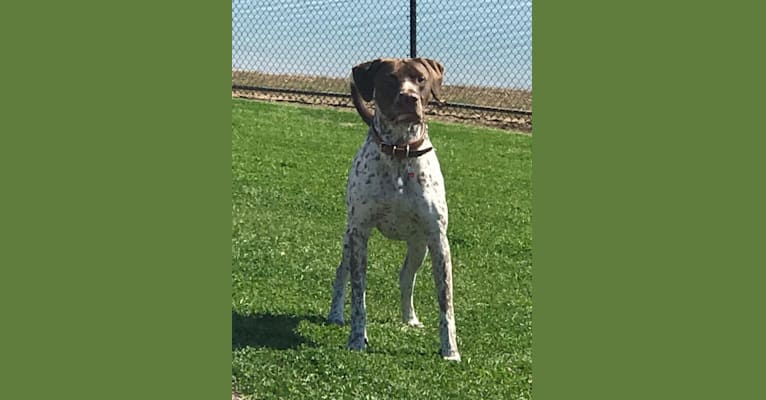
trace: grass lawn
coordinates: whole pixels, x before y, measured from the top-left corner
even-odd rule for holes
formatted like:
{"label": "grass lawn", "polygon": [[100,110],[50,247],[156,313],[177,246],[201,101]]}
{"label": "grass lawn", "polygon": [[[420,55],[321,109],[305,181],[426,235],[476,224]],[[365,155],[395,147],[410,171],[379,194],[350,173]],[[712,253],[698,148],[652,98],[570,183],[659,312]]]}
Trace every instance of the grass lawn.
{"label": "grass lawn", "polygon": [[[406,328],[400,321],[398,272],[405,255],[405,243],[390,241],[375,231],[370,241],[367,297],[369,346],[365,354],[345,350],[349,329],[323,323],[329,308],[334,273],[340,259],[345,220],[345,184],[351,160],[364,139],[366,128],[355,112],[238,100],[232,100],[232,220],[232,384],[245,398],[366,399],[530,399],[532,386],[531,137],[498,130],[433,122],[429,130],[443,170],[450,213],[449,237],[453,256],[454,300],[461,363],[444,362],[439,355],[438,310],[428,258],[419,273],[415,291],[415,308],[425,329]],[[347,295],[346,319],[350,318]]]}

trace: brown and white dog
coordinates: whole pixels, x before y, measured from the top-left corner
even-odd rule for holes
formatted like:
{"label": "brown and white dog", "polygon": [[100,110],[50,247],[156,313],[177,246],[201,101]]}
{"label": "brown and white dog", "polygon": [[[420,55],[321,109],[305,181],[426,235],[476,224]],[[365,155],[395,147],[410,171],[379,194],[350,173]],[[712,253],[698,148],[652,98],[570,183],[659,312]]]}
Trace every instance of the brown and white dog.
{"label": "brown and white dog", "polygon": [[[347,227],[343,243],[342,259],[336,273],[331,307],[328,321],[343,325],[344,318],[345,285],[351,277],[351,331],[347,346],[353,350],[363,350],[367,343],[365,300],[368,238],[375,227],[386,237],[407,242],[407,254],[399,275],[402,319],[409,326],[422,327],[413,307],[413,292],[416,273],[430,250],[433,266],[433,274],[440,311],[441,356],[446,359],[459,361],[453,305],[452,271],[450,249],[447,237],[448,216],[444,182],[439,163],[429,138],[424,109],[432,97],[438,100],[444,74],[443,64],[430,59],[415,58],[411,59],[378,59],[358,65],[352,69],[351,93],[356,108],[362,118],[369,126],[367,137],[353,160],[347,184]],[[366,107],[365,101],[375,101],[374,113]]]}

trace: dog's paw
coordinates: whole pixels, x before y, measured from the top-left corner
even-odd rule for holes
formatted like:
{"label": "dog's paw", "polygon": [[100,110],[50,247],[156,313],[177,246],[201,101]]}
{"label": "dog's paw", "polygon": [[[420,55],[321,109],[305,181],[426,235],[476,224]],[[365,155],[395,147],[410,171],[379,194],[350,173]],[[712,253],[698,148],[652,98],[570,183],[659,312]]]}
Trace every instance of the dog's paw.
{"label": "dog's paw", "polygon": [[345,323],[344,317],[342,309],[331,309],[328,315],[327,320],[328,323],[343,326]]}
{"label": "dog's paw", "polygon": [[417,328],[422,328],[425,326],[416,318],[415,318],[405,321],[404,321],[407,326]]}
{"label": "dog's paw", "polygon": [[451,361],[459,362],[461,361],[461,357],[459,353],[460,352],[454,351],[446,354],[442,351],[442,357],[444,360]]}
{"label": "dog's paw", "polygon": [[352,335],[349,340],[348,347],[349,350],[360,351],[365,350],[368,340],[364,335]]}

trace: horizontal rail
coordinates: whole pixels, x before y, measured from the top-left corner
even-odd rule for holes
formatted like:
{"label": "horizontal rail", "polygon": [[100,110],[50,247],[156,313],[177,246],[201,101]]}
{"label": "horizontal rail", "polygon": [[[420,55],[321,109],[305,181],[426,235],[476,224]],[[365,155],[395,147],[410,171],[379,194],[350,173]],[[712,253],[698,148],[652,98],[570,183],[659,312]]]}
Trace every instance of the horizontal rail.
{"label": "horizontal rail", "polygon": [[451,107],[465,109],[481,111],[500,112],[516,114],[528,115],[532,116],[532,111],[526,110],[487,106],[475,105],[461,103],[441,102],[443,103],[430,102],[433,104]]}
{"label": "horizontal rail", "polygon": [[232,88],[234,90],[249,90],[253,91],[276,92],[294,94],[311,95],[315,95],[331,97],[348,97],[351,96],[347,93],[328,92],[305,90],[300,89],[284,88],[278,88],[259,86],[235,85],[233,83]]}
{"label": "horizontal rail", "polygon": [[[288,88],[279,88],[260,86],[237,85],[233,84],[231,90],[244,90],[282,93],[306,95],[323,96],[341,98],[347,98],[351,96],[347,93],[328,92]],[[526,110],[497,107],[445,102],[431,102],[430,105],[458,108],[478,111],[497,112],[526,115],[532,115],[532,111]]]}

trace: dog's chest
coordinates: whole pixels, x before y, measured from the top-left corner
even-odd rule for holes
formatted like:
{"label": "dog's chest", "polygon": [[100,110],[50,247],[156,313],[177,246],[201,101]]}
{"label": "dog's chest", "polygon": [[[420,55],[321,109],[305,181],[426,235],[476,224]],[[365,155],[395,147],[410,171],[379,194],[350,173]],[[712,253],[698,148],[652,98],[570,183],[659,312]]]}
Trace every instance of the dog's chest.
{"label": "dog's chest", "polygon": [[399,202],[436,195],[435,189],[441,184],[442,179],[437,160],[432,153],[417,158],[397,159],[380,153],[374,144],[368,143],[355,158],[350,176],[350,183],[355,186],[359,186],[357,190],[379,202]]}
{"label": "dog's chest", "polygon": [[423,221],[429,219],[435,211],[446,207],[443,186],[443,179],[434,152],[417,158],[395,159],[380,153],[375,145],[368,142],[359,152],[353,163],[348,186],[348,202],[352,216],[371,222],[387,237],[395,239],[405,239],[416,234],[423,229]]}

